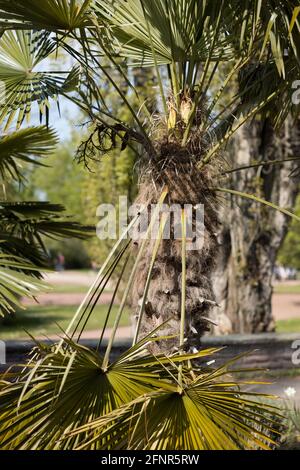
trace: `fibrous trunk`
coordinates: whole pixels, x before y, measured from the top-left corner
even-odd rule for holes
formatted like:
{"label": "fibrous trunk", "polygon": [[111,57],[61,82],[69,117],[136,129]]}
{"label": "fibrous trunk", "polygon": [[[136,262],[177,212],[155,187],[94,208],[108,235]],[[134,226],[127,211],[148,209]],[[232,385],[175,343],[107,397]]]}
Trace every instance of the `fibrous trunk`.
{"label": "fibrous trunk", "polygon": [[[163,190],[167,187],[168,193],[164,202],[170,207],[175,204],[183,208],[186,203],[194,207],[200,204],[204,204],[204,242],[200,250],[186,251],[186,261],[185,344],[187,349],[198,346],[202,335],[210,326],[210,312],[215,303],[215,297],[211,277],[215,263],[217,246],[216,234],[218,223],[215,205],[215,195],[212,190],[211,174],[208,168],[201,172],[197,166],[198,158],[190,150],[168,142],[157,143],[156,156],[144,170],[141,178],[137,203],[141,204],[149,209],[152,204],[157,204]],[[153,351],[165,351],[169,353],[177,347],[179,343],[178,337],[180,326],[182,283],[182,240],[174,238],[171,219],[170,239],[163,239],[160,246],[153,269],[139,336],[143,337],[164,322],[168,321],[158,335],[177,335],[174,339],[166,343],[163,341],[152,346]],[[133,301],[137,314],[139,314],[155,240],[151,240],[143,254],[142,259],[139,265],[133,292]],[[134,249],[137,253],[141,245],[141,241],[136,241]],[[194,229],[196,224],[194,211],[192,223]]]}

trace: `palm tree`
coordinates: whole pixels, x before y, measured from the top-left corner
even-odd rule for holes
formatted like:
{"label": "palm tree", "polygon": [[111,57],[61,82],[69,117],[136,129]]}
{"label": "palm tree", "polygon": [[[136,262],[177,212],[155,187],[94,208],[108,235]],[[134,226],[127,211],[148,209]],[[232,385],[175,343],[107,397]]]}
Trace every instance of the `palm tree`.
{"label": "palm tree", "polygon": [[[147,236],[162,204],[177,204],[181,209],[181,239],[162,239],[167,217],[163,215],[160,220],[157,240],[138,240],[131,251],[126,235],[141,217],[139,212],[113,249],[65,333],[65,340],[49,348],[39,344],[39,354],[17,378],[17,383],[12,386],[5,384],[1,393],[0,441],[3,448],[168,448],[217,449],[265,447],[273,443],[270,434],[276,425],[275,410],[248,399],[231,382],[219,381],[228,371],[228,366],[213,370],[191,362],[212,351],[189,354],[211,322],[209,315],[215,301],[211,278],[218,246],[216,235],[223,194],[231,194],[258,202],[292,216],[290,212],[256,196],[225,187],[224,178],[234,169],[228,168],[224,148],[236,131],[252,119],[267,113],[279,127],[292,107],[291,82],[298,73],[299,34],[298,1],[263,1],[130,0],[123,2],[108,0],[59,0],[40,2],[15,0],[10,2],[0,1],[0,26],[6,29],[0,44],[0,78],[6,87],[6,97],[0,118],[7,128],[15,120],[20,127],[36,101],[48,123],[50,101],[62,95],[75,102],[90,120],[91,135],[79,148],[78,158],[85,161],[112,148],[131,146],[138,155],[140,163],[140,180],[138,200],[148,211],[150,204],[156,204],[156,212],[148,227]],[[114,270],[120,263],[122,267],[120,278],[127,273],[127,283],[104,357],[77,344],[98,300]],[[115,362],[110,362],[110,353],[121,316],[130,293],[136,310],[137,321],[133,347]],[[188,250],[187,222],[183,204],[204,205],[204,244],[197,254]],[[131,81],[137,68],[153,68],[157,85],[157,107],[155,111]],[[60,47],[77,64],[72,70],[52,73],[37,70],[39,63]],[[107,80],[131,116],[125,123],[106,103],[103,79]],[[128,273],[126,267],[130,254],[134,253],[133,267]],[[145,353],[145,346],[159,358]],[[266,420],[264,426],[259,420],[262,412]],[[193,214],[192,225],[197,224]]]}
{"label": "palm tree", "polygon": [[[280,125],[291,108],[291,82],[297,77],[298,65],[293,54],[297,54],[297,45],[289,28],[298,22],[293,15],[295,5],[291,3],[282,6],[279,16],[272,2],[257,2],[251,9],[246,1],[244,21],[240,24],[239,4],[235,2],[204,2],[200,12],[198,2],[188,1],[171,4],[163,1],[152,2],[134,1],[123,5],[99,0],[94,6],[100,26],[90,31],[91,37],[85,40],[85,52],[88,59],[80,57],[71,45],[65,47],[83,66],[87,79],[95,83],[91,88],[96,89],[96,81],[89,68],[94,63],[93,71],[99,69],[99,80],[108,74],[94,52],[93,47],[111,60],[114,72],[123,77],[122,60],[133,67],[155,67],[161,109],[151,115],[142,99],[139,107],[133,108],[131,97],[116,89],[122,99],[129,107],[136,124],[134,128],[115,121],[116,116],[104,115],[98,89],[94,94],[93,99],[99,102],[97,113],[92,111],[91,119],[96,123],[100,148],[105,147],[108,136],[114,137],[117,132],[123,142],[136,141],[140,144],[141,170],[138,202],[146,206],[157,203],[164,188],[169,188],[165,201],[170,205],[205,204],[205,244],[196,257],[193,252],[186,256],[185,306],[188,323],[185,333],[190,346],[199,343],[199,336],[210,327],[210,311],[215,304],[211,276],[216,256],[219,203],[216,189],[222,181],[219,173],[226,173],[226,164],[222,160],[221,148],[244,123],[258,114],[272,114],[273,121]],[[181,250],[175,242],[163,241],[157,259],[153,265],[146,302],[144,296],[152,254],[150,249],[142,255],[133,287],[133,300],[139,317],[142,313],[138,304],[143,306],[142,334],[147,333],[165,320],[173,318],[166,328],[166,333],[178,331],[180,322],[181,288]],[[216,78],[224,82],[211,99],[212,84]],[[287,98],[287,106],[279,109],[276,104],[279,96]],[[235,81],[239,82],[235,94],[229,92]],[[287,60],[283,54],[286,47],[292,49]],[[272,40],[274,32],[278,32],[277,46]],[[91,103],[86,103],[87,109],[91,110]],[[141,248],[136,244],[136,252]]]}

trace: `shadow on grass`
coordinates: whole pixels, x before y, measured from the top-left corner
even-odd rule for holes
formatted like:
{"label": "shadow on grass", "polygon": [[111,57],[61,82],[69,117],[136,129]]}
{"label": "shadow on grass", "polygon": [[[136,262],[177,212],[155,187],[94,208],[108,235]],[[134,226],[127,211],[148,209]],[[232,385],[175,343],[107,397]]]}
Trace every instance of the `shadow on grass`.
{"label": "shadow on grass", "polygon": [[[0,317],[0,340],[10,340],[24,339],[28,338],[27,331],[34,336],[61,335],[62,330],[66,330],[78,307],[79,306],[51,305],[36,305],[25,310],[21,310],[13,315],[7,315],[4,319]],[[101,332],[109,306],[100,304],[96,306],[86,326],[86,330]],[[130,325],[130,314],[128,309],[125,309],[119,326],[126,326]],[[111,315],[108,322],[108,327],[112,327],[119,306],[114,306],[111,311]]]}
{"label": "shadow on grass", "polygon": [[43,329],[50,325],[54,325],[62,321],[66,321],[66,316],[62,314],[62,307],[53,306],[46,307],[36,307],[25,310],[21,310],[13,314],[8,315],[3,318],[0,318],[0,329],[1,333],[18,330]]}

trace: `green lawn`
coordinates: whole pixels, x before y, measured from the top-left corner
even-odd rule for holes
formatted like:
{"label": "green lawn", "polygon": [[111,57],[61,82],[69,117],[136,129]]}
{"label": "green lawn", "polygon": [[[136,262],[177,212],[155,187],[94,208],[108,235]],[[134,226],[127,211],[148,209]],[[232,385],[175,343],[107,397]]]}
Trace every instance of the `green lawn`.
{"label": "green lawn", "polygon": [[63,284],[54,284],[50,286],[52,288],[50,292],[62,294],[85,293],[87,293],[89,289],[89,286],[83,285]]}
{"label": "green lawn", "polygon": [[[66,294],[87,293],[90,287],[91,286],[83,285],[63,284],[50,284],[51,289],[49,292],[51,293]],[[113,289],[109,289],[107,288],[106,287],[105,292],[113,292]],[[92,285],[92,280],[91,283]]]}
{"label": "green lawn", "polygon": [[[61,334],[61,331],[58,326],[65,330],[76,310],[77,306],[39,306],[37,305],[20,312],[14,317],[10,317],[4,321],[0,318],[0,340],[24,339],[28,339],[28,336],[24,330],[28,331],[34,336]],[[108,305],[98,305],[92,315],[87,325],[86,330],[95,330],[99,329],[103,326],[108,308]],[[129,311],[124,311],[120,324],[122,326],[126,326],[130,324]],[[112,311],[109,321],[108,326],[112,327],[118,308],[116,305]]]}
{"label": "green lawn", "polygon": [[274,293],[283,294],[300,294],[300,284],[293,285],[279,284],[274,286]]}
{"label": "green lawn", "polygon": [[300,332],[300,318],[294,318],[292,319],[282,320],[278,320],[276,323],[276,332],[279,333],[296,333]]}

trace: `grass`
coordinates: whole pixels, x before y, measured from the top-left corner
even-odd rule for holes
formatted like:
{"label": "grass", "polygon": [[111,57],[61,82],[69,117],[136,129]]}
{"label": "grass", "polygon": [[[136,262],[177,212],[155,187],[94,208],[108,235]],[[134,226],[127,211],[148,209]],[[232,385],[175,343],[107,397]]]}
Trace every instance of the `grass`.
{"label": "grass", "polygon": [[282,320],[278,320],[276,323],[276,332],[279,333],[295,333],[300,332],[300,318],[291,318],[293,319]]}
{"label": "grass", "polygon": [[[46,335],[61,334],[60,327],[65,330],[76,310],[77,306],[41,306],[37,305],[29,308],[5,319],[0,319],[0,340],[7,340],[28,339],[28,335],[26,334],[25,330],[34,336],[41,336]],[[98,305],[94,311],[87,325],[86,331],[91,330],[100,330],[104,323],[108,306],[106,305]],[[129,311],[125,310],[120,323],[121,327],[130,325]],[[118,307],[114,306],[108,323],[108,327],[112,327],[117,311]]]}
{"label": "grass", "polygon": [[279,294],[300,294],[300,284],[291,285],[287,284],[278,284],[274,286],[274,293]]}
{"label": "grass", "polygon": [[51,289],[50,293],[64,294],[83,293],[87,293],[89,288],[89,286],[83,285],[63,284],[53,284],[52,286],[51,284],[52,291]]}

